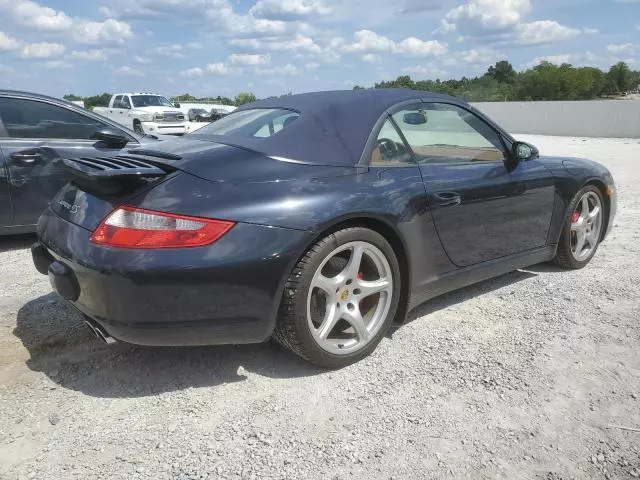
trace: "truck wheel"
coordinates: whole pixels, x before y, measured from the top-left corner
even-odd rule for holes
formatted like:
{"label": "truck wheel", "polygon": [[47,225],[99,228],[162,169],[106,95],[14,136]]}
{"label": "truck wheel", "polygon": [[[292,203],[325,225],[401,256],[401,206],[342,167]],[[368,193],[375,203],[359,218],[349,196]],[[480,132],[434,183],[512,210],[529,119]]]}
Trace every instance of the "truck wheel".
{"label": "truck wheel", "polygon": [[135,132],[141,135],[144,135],[145,133],[142,127],[140,122],[136,120],[135,122],[134,120],[133,128]]}

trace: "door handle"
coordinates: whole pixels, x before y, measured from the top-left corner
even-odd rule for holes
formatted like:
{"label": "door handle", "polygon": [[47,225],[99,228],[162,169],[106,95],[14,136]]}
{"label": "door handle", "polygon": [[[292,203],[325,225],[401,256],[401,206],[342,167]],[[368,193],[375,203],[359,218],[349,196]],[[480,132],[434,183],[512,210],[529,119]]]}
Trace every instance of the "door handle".
{"label": "door handle", "polygon": [[41,153],[37,151],[24,151],[20,152],[15,152],[10,155],[10,158],[16,162],[25,166],[29,166],[33,165],[39,161],[42,157]]}
{"label": "door handle", "polygon": [[461,204],[461,196],[454,192],[440,192],[432,195],[437,201],[439,206],[455,206]]}

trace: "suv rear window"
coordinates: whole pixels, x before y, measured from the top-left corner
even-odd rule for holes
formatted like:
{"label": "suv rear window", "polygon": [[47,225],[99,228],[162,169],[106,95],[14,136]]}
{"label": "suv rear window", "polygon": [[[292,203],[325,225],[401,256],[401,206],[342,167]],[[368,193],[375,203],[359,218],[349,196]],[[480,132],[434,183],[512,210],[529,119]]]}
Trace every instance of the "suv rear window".
{"label": "suv rear window", "polygon": [[299,113],[290,110],[282,109],[249,109],[232,113],[194,132],[199,135],[208,135],[261,138],[268,137],[278,132],[292,123],[299,117]]}

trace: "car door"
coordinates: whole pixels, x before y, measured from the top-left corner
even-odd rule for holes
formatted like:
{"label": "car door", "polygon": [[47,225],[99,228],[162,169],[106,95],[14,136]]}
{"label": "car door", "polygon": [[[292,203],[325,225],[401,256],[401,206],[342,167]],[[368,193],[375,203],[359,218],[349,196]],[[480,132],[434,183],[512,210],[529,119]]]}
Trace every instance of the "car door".
{"label": "car door", "polygon": [[[56,104],[44,99],[35,99],[16,96],[0,96],[0,119],[6,131],[5,137],[0,139],[0,146],[5,162],[13,208],[13,225],[18,226],[35,225],[39,216],[59,189],[67,182],[62,170],[54,163],[57,158],[101,155],[108,156],[118,153],[121,149],[108,147],[102,142],[92,138],[98,129],[106,126],[114,128],[89,115],[85,115],[62,104]],[[127,134],[134,143],[135,139]]]}
{"label": "car door", "polygon": [[429,102],[395,112],[392,116],[414,153],[419,164],[435,226],[443,246],[453,264],[463,267],[545,246],[553,210],[555,186],[551,172],[539,161],[513,162],[501,134],[479,116],[464,107],[448,103]]}
{"label": "car door", "polygon": [[127,123],[127,119],[126,114],[128,110],[124,108],[123,98],[124,100],[125,96],[123,95],[117,95],[114,100],[110,109],[109,107],[109,118],[119,123],[124,125]]}

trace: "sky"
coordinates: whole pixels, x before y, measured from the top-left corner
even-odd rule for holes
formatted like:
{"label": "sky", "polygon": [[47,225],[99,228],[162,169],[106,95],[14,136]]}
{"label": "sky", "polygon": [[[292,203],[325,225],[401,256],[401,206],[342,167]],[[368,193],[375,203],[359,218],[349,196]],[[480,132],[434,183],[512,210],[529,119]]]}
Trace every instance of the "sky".
{"label": "sky", "polygon": [[0,0],[0,88],[12,88],[59,96],[69,93],[88,95],[104,92],[131,91],[157,92],[170,96],[180,94],[234,96],[242,91],[252,91],[259,97],[317,90],[349,89],[357,84],[366,86],[407,74],[416,79],[445,79],[482,74],[489,65],[505,58],[518,70],[529,68],[543,60],[604,68],[624,60],[634,69],[640,69],[640,0],[133,0]]}

